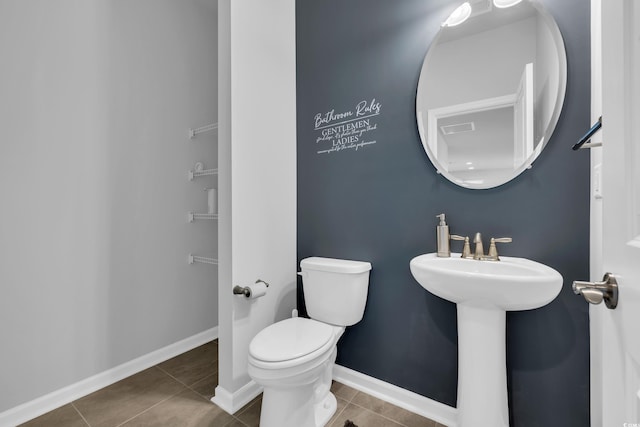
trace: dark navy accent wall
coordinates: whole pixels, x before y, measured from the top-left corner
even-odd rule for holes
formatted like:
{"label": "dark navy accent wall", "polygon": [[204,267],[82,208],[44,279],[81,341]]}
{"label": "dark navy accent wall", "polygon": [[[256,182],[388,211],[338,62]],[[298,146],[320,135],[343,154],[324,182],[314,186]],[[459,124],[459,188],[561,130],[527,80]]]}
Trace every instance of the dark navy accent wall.
{"label": "dark navy accent wall", "polygon": [[[340,342],[337,363],[454,407],[456,403],[457,363],[456,306],[426,292],[411,276],[408,263],[415,255],[436,251],[436,215],[444,211],[453,234],[472,235],[478,230],[485,237],[513,236],[513,243],[501,246],[502,255],[525,257],[550,265],[564,276],[564,286],[558,298],[547,306],[533,311],[507,313],[507,359],[511,426],[582,427],[589,425],[589,341],[587,304],[571,292],[571,281],[589,277],[589,150],[571,151],[571,145],[589,128],[590,94],[590,0],[541,0],[557,21],[566,43],[568,66],[567,98],[553,138],[531,169],[505,185],[490,190],[470,190],[457,187],[438,175],[422,149],[415,120],[415,94],[423,58],[440,24],[460,2],[456,0],[325,0],[296,2],[297,55],[298,260],[311,255],[370,261],[373,266],[364,320],[348,329]],[[315,115],[353,111],[359,101],[379,105],[379,114],[370,117],[369,128],[356,142],[376,143],[320,154],[332,145],[316,128]],[[299,306],[304,311],[304,299],[299,285]]]}

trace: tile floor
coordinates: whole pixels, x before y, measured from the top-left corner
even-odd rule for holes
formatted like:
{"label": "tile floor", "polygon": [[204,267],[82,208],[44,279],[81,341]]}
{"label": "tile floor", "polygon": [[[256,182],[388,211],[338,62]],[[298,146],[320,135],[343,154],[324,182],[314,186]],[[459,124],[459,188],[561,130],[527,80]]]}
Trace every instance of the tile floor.
{"label": "tile floor", "polygon": [[[25,423],[21,427],[114,427],[118,426],[189,427],[258,427],[261,404],[261,395],[231,416],[209,401],[218,382],[217,368],[217,341],[213,341],[141,372]],[[326,427],[342,427],[349,419],[359,427],[445,427],[439,424],[334,381],[332,389],[338,400],[337,412]]]}

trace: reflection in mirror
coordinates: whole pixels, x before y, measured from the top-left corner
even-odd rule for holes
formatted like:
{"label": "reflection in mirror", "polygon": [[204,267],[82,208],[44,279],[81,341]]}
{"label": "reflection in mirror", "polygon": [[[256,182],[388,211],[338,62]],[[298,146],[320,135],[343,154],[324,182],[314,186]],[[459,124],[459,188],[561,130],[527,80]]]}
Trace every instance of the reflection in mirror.
{"label": "reflection in mirror", "polygon": [[[530,166],[548,141],[557,122],[563,102],[566,84],[566,59],[564,45],[558,28],[553,19],[540,5],[529,0],[474,0],[467,2],[472,11],[466,19],[447,20],[429,49],[422,68],[416,99],[416,113],[421,139],[428,156],[440,173],[456,184],[470,188],[491,188],[508,182]],[[459,14],[459,7],[453,15]]]}

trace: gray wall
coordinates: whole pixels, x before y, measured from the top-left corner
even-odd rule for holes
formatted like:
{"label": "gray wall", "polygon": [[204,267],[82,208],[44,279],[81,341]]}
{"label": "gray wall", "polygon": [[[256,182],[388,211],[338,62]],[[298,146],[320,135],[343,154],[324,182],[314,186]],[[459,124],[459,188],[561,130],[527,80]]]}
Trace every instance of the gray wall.
{"label": "gray wall", "polygon": [[[496,189],[473,191],[454,186],[437,174],[422,149],[415,121],[415,93],[423,58],[441,23],[458,4],[456,0],[328,0],[321,2],[297,1],[298,193],[298,259],[313,255],[366,260],[373,263],[367,305],[363,321],[347,330],[340,343],[337,363],[455,407],[457,374],[456,306],[424,291],[411,276],[408,263],[415,255],[435,251],[435,215],[445,211],[453,233],[471,235],[478,230],[485,236],[513,236],[514,243],[503,246],[501,254],[525,257],[550,265],[564,275],[564,287],[556,300],[542,309],[507,314],[507,355],[511,426],[589,426],[589,351],[588,310],[586,303],[571,293],[571,282],[589,275],[589,152],[572,152],[569,147],[589,126],[590,85],[589,0],[547,0],[541,1],[555,18],[564,36],[568,59],[568,88],[564,108],[552,140],[529,172]],[[359,148],[317,154],[332,145],[315,126],[316,113],[353,111],[360,100],[380,102],[380,114],[370,118],[371,128],[357,142],[376,142]],[[305,307],[299,291],[299,305]]]}
{"label": "gray wall", "polygon": [[132,2],[92,0],[0,1],[0,123],[0,192],[2,196],[0,220],[0,332],[0,426],[11,409],[28,402],[38,411],[62,395],[34,403],[35,399],[56,391],[64,396],[90,386],[78,382],[217,326],[217,280],[215,266],[187,264],[187,253],[216,253],[217,223],[204,221],[187,223],[186,212],[206,210],[206,195],[201,189],[215,185],[217,177],[203,177],[191,183],[186,174],[200,160],[209,168],[217,164],[216,133],[203,134],[190,143],[187,128],[211,123],[217,119],[217,6],[203,1],[143,0]]}

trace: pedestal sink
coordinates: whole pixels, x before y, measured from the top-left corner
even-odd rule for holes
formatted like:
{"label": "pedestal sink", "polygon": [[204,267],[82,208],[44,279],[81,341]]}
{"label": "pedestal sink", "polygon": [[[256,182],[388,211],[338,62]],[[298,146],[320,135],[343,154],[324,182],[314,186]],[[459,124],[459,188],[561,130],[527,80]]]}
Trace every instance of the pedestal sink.
{"label": "pedestal sink", "polygon": [[561,290],[563,279],[557,271],[545,265],[527,259],[510,257],[500,257],[500,261],[482,261],[460,258],[460,254],[452,253],[450,258],[440,258],[434,253],[414,257],[410,262],[411,273],[422,287],[435,295],[457,304],[458,334],[458,386],[457,397],[458,427],[482,426],[499,427],[509,427],[506,374],[506,344],[505,327],[506,311],[527,310],[544,306],[553,300]]}

